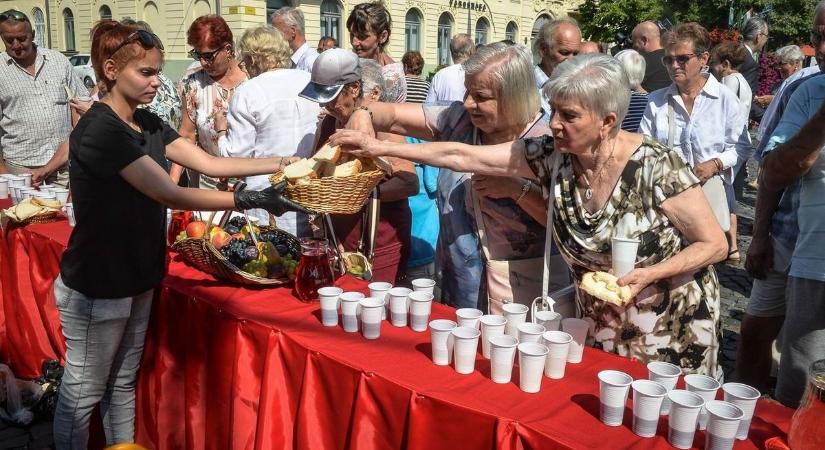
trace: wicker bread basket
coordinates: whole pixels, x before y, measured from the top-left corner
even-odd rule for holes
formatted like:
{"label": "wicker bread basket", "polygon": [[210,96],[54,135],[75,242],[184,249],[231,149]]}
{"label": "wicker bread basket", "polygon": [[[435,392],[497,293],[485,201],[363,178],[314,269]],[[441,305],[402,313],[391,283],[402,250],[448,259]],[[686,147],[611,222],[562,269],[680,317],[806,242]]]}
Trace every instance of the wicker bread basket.
{"label": "wicker bread basket", "polygon": [[32,224],[43,224],[57,221],[60,215],[58,211],[48,211],[50,212],[41,213],[23,220],[15,220],[5,214],[1,214],[0,223],[4,228],[9,227],[20,227]]}
{"label": "wicker bread basket", "polygon": [[[353,175],[344,177],[332,177],[314,178],[303,184],[294,184],[288,183],[285,191],[285,196],[314,212],[337,214],[355,214],[361,210],[375,187],[385,176],[385,172],[376,166],[374,162],[365,159],[363,171]],[[279,171],[270,177],[270,182],[275,185],[284,180],[283,172]]]}

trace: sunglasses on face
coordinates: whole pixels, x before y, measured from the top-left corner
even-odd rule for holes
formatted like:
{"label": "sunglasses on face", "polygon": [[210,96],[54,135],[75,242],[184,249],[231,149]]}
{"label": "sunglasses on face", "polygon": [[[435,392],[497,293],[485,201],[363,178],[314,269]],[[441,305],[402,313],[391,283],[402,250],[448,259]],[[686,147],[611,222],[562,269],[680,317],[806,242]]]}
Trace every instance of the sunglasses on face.
{"label": "sunglasses on face", "polygon": [[662,57],[662,63],[667,67],[671,66],[675,62],[680,66],[684,66],[694,57],[699,56],[694,53],[689,53],[691,54],[687,54],[672,56],[668,56]]}
{"label": "sunglasses on face", "polygon": [[164,49],[162,43],[158,37],[154,34],[144,30],[137,30],[129,35],[110,55],[109,58],[110,58],[121,49],[125,46],[133,42],[138,41],[145,49],[156,48],[160,50]]}
{"label": "sunglasses on face", "polygon": [[199,52],[193,49],[188,52],[189,56],[194,60],[198,61],[202,60],[208,63],[212,63],[216,57],[218,53],[219,53],[225,48],[221,48],[213,51],[203,52]]}
{"label": "sunglasses on face", "polygon": [[8,20],[21,21],[29,22],[28,17],[23,13],[19,11],[15,10],[9,10],[0,14],[0,22],[4,22]]}

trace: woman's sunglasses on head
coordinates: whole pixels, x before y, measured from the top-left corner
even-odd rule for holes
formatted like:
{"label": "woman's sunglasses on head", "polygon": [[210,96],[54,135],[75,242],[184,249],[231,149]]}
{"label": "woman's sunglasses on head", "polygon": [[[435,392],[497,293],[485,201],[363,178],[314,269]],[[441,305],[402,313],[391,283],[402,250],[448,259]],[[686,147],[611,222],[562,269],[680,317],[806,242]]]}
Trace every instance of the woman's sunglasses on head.
{"label": "woman's sunglasses on head", "polygon": [[156,48],[160,50],[165,49],[157,35],[144,30],[137,30],[129,35],[110,55],[110,58],[116,54],[121,49],[125,46],[133,42],[137,41],[145,48]]}

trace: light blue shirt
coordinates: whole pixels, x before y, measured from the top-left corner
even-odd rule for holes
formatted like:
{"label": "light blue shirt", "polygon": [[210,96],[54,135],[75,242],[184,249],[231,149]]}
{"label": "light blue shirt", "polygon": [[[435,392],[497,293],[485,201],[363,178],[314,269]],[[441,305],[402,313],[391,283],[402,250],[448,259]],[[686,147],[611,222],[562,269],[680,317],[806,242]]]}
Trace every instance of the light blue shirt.
{"label": "light blue shirt", "polygon": [[541,103],[542,108],[549,116],[551,113],[551,109],[548,101],[545,97],[542,89],[549,79],[549,78],[542,69],[539,65],[534,65],[534,75],[536,80],[536,84],[539,91],[539,95]]}
{"label": "light blue shirt", "polygon": [[[797,211],[799,234],[794,248],[789,275],[799,278],[810,279],[825,282],[825,246],[822,241],[825,236],[825,158],[821,152],[812,168],[800,178],[799,195],[799,205]],[[799,86],[791,97],[779,123],[764,150],[770,152],[796,135],[799,131],[815,114],[825,99],[825,77],[814,77]]]}

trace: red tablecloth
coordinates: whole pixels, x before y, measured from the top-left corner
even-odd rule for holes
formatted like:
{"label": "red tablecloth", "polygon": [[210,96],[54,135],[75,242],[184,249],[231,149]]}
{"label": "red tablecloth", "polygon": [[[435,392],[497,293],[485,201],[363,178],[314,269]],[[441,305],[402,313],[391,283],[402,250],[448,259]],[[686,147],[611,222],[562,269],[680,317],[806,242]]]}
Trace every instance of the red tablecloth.
{"label": "red tablecloth", "polygon": [[[321,326],[317,304],[299,303],[287,289],[254,290],[231,287],[174,260],[155,302],[138,385],[137,440],[152,448],[223,449],[233,448],[366,449],[390,448],[435,449],[670,448],[666,441],[667,425],[663,418],[657,437],[645,440],[634,435],[629,427],[632,412],[626,411],[625,426],[610,429],[599,422],[597,372],[607,368],[622,370],[637,378],[646,377],[646,370],[641,364],[593,349],[586,349],[583,363],[568,366],[565,380],[544,379],[540,394],[524,394],[517,388],[518,368],[514,369],[514,384],[496,385],[489,378],[489,363],[479,355],[473,375],[458,375],[452,368],[434,366],[429,360],[429,335],[383,323],[381,339],[367,342],[359,335]],[[38,371],[40,359],[62,352],[49,277],[57,274],[57,260],[69,232],[64,222],[13,230],[4,241],[8,251],[1,255],[3,294],[7,339],[2,356],[21,377]],[[766,438],[786,434],[792,411],[772,401],[759,401],[749,440],[736,443],[736,449],[762,448]],[[434,318],[454,317],[450,308],[434,304]],[[362,282],[344,278],[344,289],[365,289]],[[702,448],[704,433],[697,433],[695,445]]]}

